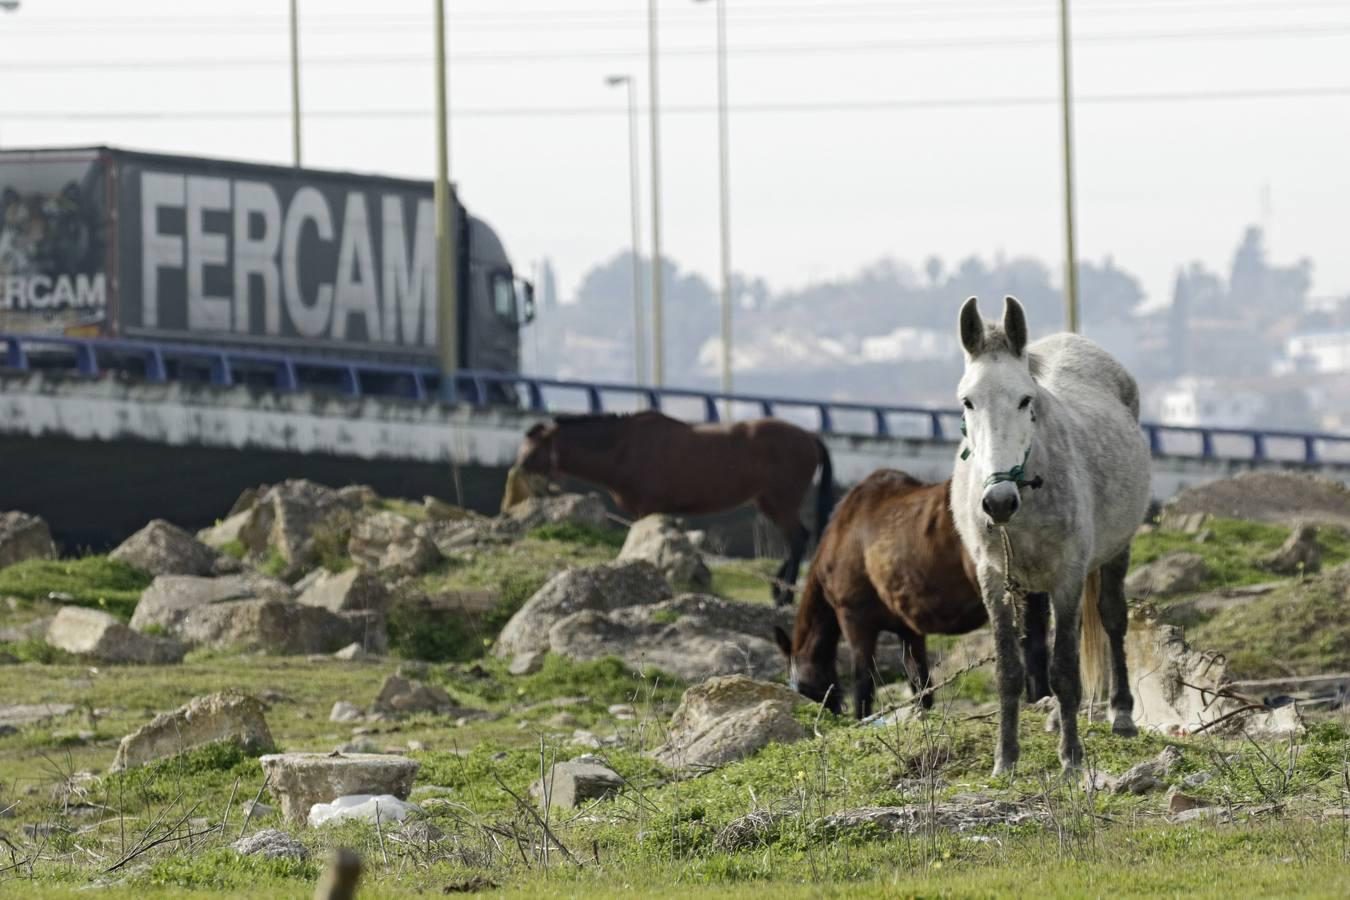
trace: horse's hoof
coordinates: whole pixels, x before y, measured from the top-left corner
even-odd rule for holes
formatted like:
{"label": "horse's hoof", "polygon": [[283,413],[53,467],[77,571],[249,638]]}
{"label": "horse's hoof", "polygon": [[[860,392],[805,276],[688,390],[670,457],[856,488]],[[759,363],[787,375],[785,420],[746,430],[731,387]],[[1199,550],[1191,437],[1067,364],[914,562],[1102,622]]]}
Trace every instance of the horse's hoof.
{"label": "horse's hoof", "polygon": [[1134,737],[1138,735],[1139,731],[1130,714],[1126,713],[1119,713],[1114,717],[1112,727],[1112,733],[1118,736],[1125,737]]}
{"label": "horse's hoof", "polygon": [[1059,756],[1063,773],[1067,775],[1076,773],[1082,767],[1083,751],[1081,746],[1077,746],[1070,748],[1060,750]]}
{"label": "horse's hoof", "polygon": [[1005,764],[1002,760],[997,760],[993,768],[992,773],[992,777],[999,777],[1005,775],[1011,777],[1015,776],[1016,763],[1009,763]]}

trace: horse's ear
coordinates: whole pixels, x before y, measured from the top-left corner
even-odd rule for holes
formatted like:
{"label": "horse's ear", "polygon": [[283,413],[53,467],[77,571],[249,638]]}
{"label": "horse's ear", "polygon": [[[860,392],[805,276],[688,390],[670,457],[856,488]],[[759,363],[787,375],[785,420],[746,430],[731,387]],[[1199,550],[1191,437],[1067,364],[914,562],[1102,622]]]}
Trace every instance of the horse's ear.
{"label": "horse's ear", "polygon": [[1020,357],[1023,353],[1028,341],[1028,331],[1024,309],[1018,300],[1011,296],[1006,296],[1003,323],[1003,329],[1013,354]]}
{"label": "horse's ear", "polygon": [[961,309],[959,317],[959,331],[962,345],[968,355],[973,357],[979,354],[983,348],[984,334],[984,323],[978,309],[977,298],[973,296],[966,300]]}
{"label": "horse's ear", "polygon": [[774,637],[776,642],[786,657],[790,658],[792,654],[792,646],[791,639],[784,629],[779,626],[774,626]]}

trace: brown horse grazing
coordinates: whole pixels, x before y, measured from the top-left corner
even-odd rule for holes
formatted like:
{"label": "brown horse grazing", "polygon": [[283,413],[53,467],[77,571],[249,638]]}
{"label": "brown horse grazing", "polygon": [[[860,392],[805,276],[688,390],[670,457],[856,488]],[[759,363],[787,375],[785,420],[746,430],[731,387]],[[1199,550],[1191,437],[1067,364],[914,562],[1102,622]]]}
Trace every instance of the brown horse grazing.
{"label": "brown horse grazing", "polygon": [[799,517],[802,503],[819,467],[820,480],[816,501],[816,533],[822,532],[833,505],[832,463],[828,451],[818,437],[792,424],[768,418],[724,424],[690,425],[652,410],[638,413],[557,417],[551,424],[539,424],[528,430],[515,464],[523,472],[551,477],[570,476],[606,488],[620,508],[636,519],[651,514],[695,515],[722,512],[750,502],[779,529],[789,544],[790,554],[778,571],[772,594],[777,604],[789,603],[810,534]]}
{"label": "brown horse grazing", "polygon": [[[909,683],[916,693],[930,684],[925,635],[968,633],[986,623],[987,615],[970,559],[956,531],[950,509],[950,482],[925,484],[900,471],[884,469],[872,473],[843,497],[810,566],[792,637],[775,627],[775,637],[790,661],[790,682],[795,690],[838,713],[842,707],[836,663],[838,641],[841,632],[852,650],[854,707],[858,719],[871,714],[874,661],[879,632],[890,631],[901,637]],[[1023,651],[1026,661],[1028,700],[1050,695],[1046,643],[1049,613],[1048,596],[1034,593],[1027,598]],[[920,702],[931,709],[931,693]]]}

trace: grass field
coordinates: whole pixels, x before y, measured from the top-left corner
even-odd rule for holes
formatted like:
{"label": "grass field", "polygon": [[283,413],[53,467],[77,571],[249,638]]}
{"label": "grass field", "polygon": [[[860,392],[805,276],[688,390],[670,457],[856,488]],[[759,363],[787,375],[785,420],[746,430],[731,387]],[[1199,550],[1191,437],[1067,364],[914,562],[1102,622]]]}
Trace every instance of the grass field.
{"label": "grass field", "polygon": [[[339,845],[356,849],[366,862],[362,897],[426,896],[483,889],[523,896],[948,896],[1346,896],[1350,889],[1350,734],[1343,719],[1323,718],[1295,742],[1235,737],[1118,739],[1097,723],[1086,726],[1087,768],[1118,774],[1174,743],[1183,756],[1165,780],[1172,787],[1201,772],[1209,779],[1183,790],[1216,810],[1217,817],[1184,824],[1171,821],[1163,789],[1140,796],[1103,794],[1059,775],[1054,740],[1037,711],[1023,715],[1023,756],[1016,777],[991,778],[994,727],[986,672],[975,671],[941,693],[937,709],[925,717],[865,726],[804,706],[798,716],[814,738],[775,746],[698,778],[680,778],[650,757],[686,685],[658,673],[635,674],[613,659],[581,664],[551,656],[537,674],[514,678],[486,651],[505,618],[554,571],[613,558],[614,535],[557,527],[450,564],[417,583],[427,593],[489,587],[500,591],[500,605],[466,628],[424,639],[435,652],[427,677],[479,715],[457,725],[453,717],[428,715],[364,726],[365,735],[327,718],[335,700],[367,706],[398,658],[361,662],[196,652],[173,668],[95,667],[27,645],[6,648],[25,662],[0,667],[4,703],[70,703],[74,711],[0,736],[0,895],[45,897],[110,897],[309,897],[325,856]],[[232,745],[209,746],[123,775],[105,774],[120,736],[194,696],[234,687],[266,699],[269,728],[282,749],[328,751],[358,737],[419,760],[417,787],[425,822],[444,836],[431,845],[421,824],[291,829],[275,817],[244,824],[240,807],[264,786],[259,762]],[[1244,607],[1251,619],[1237,630],[1218,614],[1196,628],[1214,642],[1226,634],[1251,658],[1313,669],[1346,659],[1343,644],[1321,638],[1350,619],[1332,588],[1310,580]],[[98,557],[73,562],[24,564],[0,571],[0,595],[18,598],[0,611],[0,627],[10,627],[49,610],[50,590],[126,617],[145,577]],[[1251,562],[1284,540],[1283,529],[1216,521],[1217,540],[1197,545],[1187,536],[1155,531],[1136,542],[1139,564],[1175,548],[1194,549],[1210,561],[1216,585],[1269,581]],[[547,763],[596,752],[628,782],[621,796],[572,811],[552,811],[545,823],[522,798]],[[312,852],[305,861],[241,858],[227,847],[239,834],[268,826],[290,829]],[[873,806],[911,806],[921,822],[912,832],[833,828],[823,820],[836,811]],[[766,561],[718,561],[713,589],[728,596],[767,601]],[[1033,817],[1019,824],[976,823],[961,830],[933,822],[938,810],[1002,802]],[[763,825],[730,849],[728,826],[750,813],[762,814]],[[1325,536],[1330,560],[1344,559],[1348,547],[1340,534]],[[573,742],[578,728],[608,743],[598,751]],[[618,719],[608,711],[615,702],[632,704],[636,719]],[[1289,607],[1305,601],[1307,619],[1292,616]]]}

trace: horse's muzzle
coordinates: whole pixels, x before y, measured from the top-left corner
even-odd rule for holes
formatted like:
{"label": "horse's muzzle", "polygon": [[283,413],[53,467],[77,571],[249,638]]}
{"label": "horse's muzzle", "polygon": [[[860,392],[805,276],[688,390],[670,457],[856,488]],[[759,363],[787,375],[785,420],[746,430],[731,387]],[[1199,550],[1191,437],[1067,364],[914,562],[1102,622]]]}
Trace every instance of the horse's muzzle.
{"label": "horse's muzzle", "polygon": [[1021,502],[1020,493],[1014,484],[1007,482],[1003,482],[991,486],[984,493],[982,500],[982,509],[994,524],[1003,525],[1010,521],[1020,508]]}

